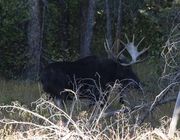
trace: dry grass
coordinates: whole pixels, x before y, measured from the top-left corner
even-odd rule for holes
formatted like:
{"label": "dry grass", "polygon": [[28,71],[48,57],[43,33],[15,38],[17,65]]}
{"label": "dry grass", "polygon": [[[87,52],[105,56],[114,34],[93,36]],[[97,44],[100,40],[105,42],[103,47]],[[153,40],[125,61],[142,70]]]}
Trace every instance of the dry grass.
{"label": "dry grass", "polygon": [[32,101],[34,101],[38,99],[41,95],[40,93],[40,89],[38,83],[30,83],[32,84],[22,81],[12,80],[8,80],[0,79],[0,103],[9,104],[13,101],[18,101],[22,103],[23,104],[30,105]]}
{"label": "dry grass", "polygon": [[[129,112],[123,113],[124,112],[114,114],[113,116],[104,118],[102,114],[108,110],[106,108],[102,109],[96,108],[96,110],[93,110],[94,108],[85,111],[81,110],[79,105],[76,101],[72,103],[71,109],[68,114],[62,110],[56,107],[52,102],[49,101],[48,102],[44,96],[32,104],[34,108],[30,110],[20,105],[19,103],[15,102],[10,105],[0,106],[1,113],[9,112],[10,116],[1,119],[0,122],[1,129],[0,130],[0,139],[12,139],[16,140],[25,139],[55,139],[86,140],[164,140],[169,139],[167,135],[170,121],[167,117],[163,117],[160,122],[160,127],[154,128],[149,124],[145,123],[138,126],[137,121],[132,121],[134,117],[137,119],[138,115],[135,115]],[[173,139],[180,140],[180,131],[176,131]],[[123,110],[128,109],[127,107],[123,106],[119,109]],[[79,110],[79,113],[76,111]]]}

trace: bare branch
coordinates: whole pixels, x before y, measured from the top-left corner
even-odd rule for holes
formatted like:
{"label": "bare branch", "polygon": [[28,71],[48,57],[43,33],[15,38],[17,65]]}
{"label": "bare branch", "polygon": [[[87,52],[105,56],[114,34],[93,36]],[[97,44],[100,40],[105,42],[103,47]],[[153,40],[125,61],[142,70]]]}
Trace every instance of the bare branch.
{"label": "bare branch", "polygon": [[162,100],[167,93],[168,89],[173,86],[177,84],[179,84],[179,82],[176,82],[171,84],[163,90],[159,95],[157,95],[154,101],[151,106],[150,110],[152,110],[156,104]]}

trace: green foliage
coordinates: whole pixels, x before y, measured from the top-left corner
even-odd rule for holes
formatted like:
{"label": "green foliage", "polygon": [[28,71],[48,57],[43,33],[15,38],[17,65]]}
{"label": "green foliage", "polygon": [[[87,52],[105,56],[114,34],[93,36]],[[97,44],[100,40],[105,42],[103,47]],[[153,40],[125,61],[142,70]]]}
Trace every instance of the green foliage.
{"label": "green foliage", "polygon": [[[173,1],[166,0],[162,2],[156,1],[155,0],[137,1],[128,0],[123,2],[122,22],[122,36],[121,40],[125,41],[124,34],[126,33],[130,39],[134,33],[135,37],[137,43],[143,36],[145,39],[142,43],[141,47],[151,46],[149,53],[151,58],[152,62],[159,56],[162,47],[169,34],[170,29],[179,22],[176,18],[179,8],[172,5]],[[13,78],[21,76],[23,72],[24,67],[27,62],[26,54],[28,46],[27,45],[27,28],[29,18],[28,9],[28,0],[0,0],[0,63],[1,61],[0,69],[0,73],[6,77]],[[80,1],[70,0],[68,1],[66,0],[66,10],[68,10],[69,17],[68,26],[68,34],[69,32],[68,43],[69,43],[68,48],[65,48],[60,37],[62,32],[60,28],[61,23],[64,12],[60,5],[59,1],[54,1],[50,0],[48,3],[45,15],[45,26],[44,30],[43,51],[43,55],[51,59],[56,60],[72,60],[79,56],[80,42],[80,34],[82,31],[80,23],[81,22],[80,11],[81,6]],[[94,26],[94,30],[92,46],[92,50],[93,54],[101,55],[105,55],[104,47],[104,43],[106,32],[106,14],[104,9],[105,5],[104,1],[99,0],[97,3],[97,8]],[[112,21],[112,32],[113,40],[115,40],[116,27],[117,23],[117,18],[118,0],[110,3],[110,9]],[[84,5],[89,1],[82,1]]]}
{"label": "green foliage", "polygon": [[61,23],[60,19],[63,13],[59,4],[58,1],[53,1],[49,2],[48,7],[48,9],[46,14],[45,31],[46,29],[45,36],[45,46],[46,46],[44,50],[46,55],[50,58],[54,60],[71,60],[77,56],[77,52],[79,45],[79,34],[78,36],[79,30],[79,21],[77,17],[78,11],[78,5],[77,1],[75,1],[71,0],[70,2],[66,3],[69,10],[69,26],[68,24],[70,34],[69,39],[70,44],[69,48],[64,48],[61,43],[60,40],[60,27]]}
{"label": "green foliage", "polygon": [[0,71],[4,76],[8,77],[12,77],[17,76],[22,73],[22,71],[25,61],[25,55],[24,55],[26,43],[26,34],[25,29],[26,31],[26,24],[28,15],[27,10],[27,0],[0,0],[0,39],[1,37],[0,46],[0,60],[1,64],[0,67]]}

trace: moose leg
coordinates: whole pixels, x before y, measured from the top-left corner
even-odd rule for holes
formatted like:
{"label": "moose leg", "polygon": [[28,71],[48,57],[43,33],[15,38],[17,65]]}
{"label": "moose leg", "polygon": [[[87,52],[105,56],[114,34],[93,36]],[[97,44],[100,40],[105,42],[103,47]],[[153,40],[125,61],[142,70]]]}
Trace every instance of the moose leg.
{"label": "moose leg", "polygon": [[65,91],[62,92],[59,94],[55,96],[54,101],[57,107],[59,107],[61,109],[65,108],[67,103],[66,101],[69,100],[68,96],[68,92],[63,92]]}
{"label": "moose leg", "polygon": [[61,98],[57,97],[55,97],[54,100],[56,106],[62,109],[63,107],[63,102]]}

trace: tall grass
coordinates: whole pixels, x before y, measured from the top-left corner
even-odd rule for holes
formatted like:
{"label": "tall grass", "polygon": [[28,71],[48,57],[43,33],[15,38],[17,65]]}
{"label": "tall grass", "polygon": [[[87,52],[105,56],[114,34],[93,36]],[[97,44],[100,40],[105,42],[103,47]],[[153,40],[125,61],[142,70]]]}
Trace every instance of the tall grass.
{"label": "tall grass", "polygon": [[32,101],[34,101],[38,99],[41,95],[40,87],[39,87],[38,83],[30,83],[32,84],[22,81],[12,80],[8,80],[0,79],[0,103],[9,104],[13,101],[18,101],[22,103],[23,104],[30,105]]}
{"label": "tall grass", "polygon": [[[124,106],[120,107],[121,113],[117,113],[112,116],[104,118],[103,116],[105,112],[106,108],[102,109],[99,108],[83,111],[77,114],[76,109],[77,109],[76,102],[73,103],[71,112],[68,114],[64,111],[55,106],[52,102],[48,101],[44,98],[41,98],[32,104],[34,104],[34,109],[30,110],[20,105],[19,103],[15,102],[10,105],[0,106],[1,113],[6,112],[10,113],[12,117],[0,119],[0,124],[1,128],[0,133],[0,139],[12,139],[16,140],[25,139],[50,139],[57,140],[55,139],[72,140],[167,140],[169,139],[167,135],[170,120],[166,117],[162,118],[160,122],[160,126],[154,129],[149,123],[144,123],[139,126],[136,122],[132,124],[132,114],[123,112],[123,110],[128,109]],[[174,139],[180,139],[180,131],[176,131]],[[17,121],[17,116],[19,117]]]}

